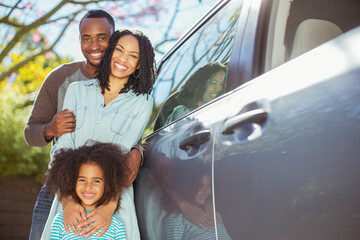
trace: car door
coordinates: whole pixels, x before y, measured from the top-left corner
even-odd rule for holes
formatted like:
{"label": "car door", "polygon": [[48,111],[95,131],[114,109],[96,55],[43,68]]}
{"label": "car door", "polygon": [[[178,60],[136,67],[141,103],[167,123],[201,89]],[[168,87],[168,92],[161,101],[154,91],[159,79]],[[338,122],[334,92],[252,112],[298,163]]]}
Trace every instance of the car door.
{"label": "car door", "polygon": [[[187,205],[198,194],[208,197],[212,210],[214,228],[203,228],[210,239],[285,239],[324,238],[336,239],[343,233],[352,240],[357,237],[359,193],[354,190],[354,201],[350,200],[351,189],[358,187],[359,180],[355,174],[359,152],[355,146],[359,139],[358,105],[359,101],[357,79],[359,75],[359,57],[356,43],[359,39],[359,30],[344,34],[331,42],[291,61],[288,55],[289,48],[271,31],[286,34],[288,14],[293,1],[251,1],[221,1],[184,36],[164,58],[160,64],[159,77],[152,93],[155,101],[154,133],[145,139],[145,162],[136,181],[135,198],[139,225],[143,239],[171,239],[175,237],[193,239],[198,229],[193,225],[200,224],[195,216],[189,216],[183,204]],[[225,91],[209,102],[201,104],[194,108],[179,107],[179,102],[185,98],[180,94],[195,73],[210,62],[218,62],[227,65]],[[199,209],[191,208],[193,213],[197,214]],[[196,94],[186,96],[191,100]],[[205,88],[208,84],[199,84]],[[345,196],[345,200],[336,196]],[[310,6],[309,1],[302,1]],[[184,232],[191,234],[184,237]]]}
{"label": "car door", "polygon": [[218,221],[224,225],[229,235],[233,239],[360,239],[360,176],[358,172],[360,151],[358,146],[360,142],[360,53],[359,55],[360,28],[356,28],[307,53],[284,64],[239,87],[226,97],[215,103],[229,108],[219,108],[217,114],[225,117],[212,125],[214,144],[214,198]]}
{"label": "car door", "polygon": [[140,231],[143,239],[201,239],[205,237],[212,239],[216,238],[213,215],[213,160],[212,156],[213,142],[211,134],[212,130],[212,123],[219,121],[220,115],[211,116],[223,106],[212,107],[213,103],[226,95],[227,84],[232,80],[227,77],[230,71],[229,64],[240,14],[244,11],[242,0],[235,1],[222,1],[215,5],[174,47],[163,59],[159,65],[159,71],[152,95],[155,100],[155,112],[157,117],[152,120],[154,131],[151,135],[145,138],[144,149],[145,160],[137,178],[135,188],[135,200]]}

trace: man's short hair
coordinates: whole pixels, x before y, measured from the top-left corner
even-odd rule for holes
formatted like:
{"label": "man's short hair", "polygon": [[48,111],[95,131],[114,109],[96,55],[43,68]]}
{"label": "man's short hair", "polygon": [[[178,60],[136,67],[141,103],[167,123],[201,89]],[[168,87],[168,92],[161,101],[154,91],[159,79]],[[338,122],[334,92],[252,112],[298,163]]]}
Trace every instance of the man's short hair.
{"label": "man's short hair", "polygon": [[115,29],[115,22],[113,17],[106,11],[102,9],[92,9],[94,10],[89,10],[81,19],[79,25],[79,29],[82,23],[85,18],[106,18],[112,27],[112,30],[114,33]]}

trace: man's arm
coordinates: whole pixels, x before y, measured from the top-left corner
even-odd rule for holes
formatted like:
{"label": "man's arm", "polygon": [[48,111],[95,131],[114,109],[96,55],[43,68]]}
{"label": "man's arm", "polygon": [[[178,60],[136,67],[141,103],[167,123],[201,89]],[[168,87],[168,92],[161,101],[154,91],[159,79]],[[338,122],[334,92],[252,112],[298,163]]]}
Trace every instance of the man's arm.
{"label": "man's arm", "polygon": [[24,131],[25,140],[29,146],[39,146],[39,147],[47,145],[54,137],[58,137],[67,132],[73,131],[75,126],[75,118],[72,112],[64,112],[64,111],[57,113],[57,100],[59,88],[63,81],[58,81],[56,72],[51,72],[47,77],[41,87],[38,95],[34,103],[33,108]]}

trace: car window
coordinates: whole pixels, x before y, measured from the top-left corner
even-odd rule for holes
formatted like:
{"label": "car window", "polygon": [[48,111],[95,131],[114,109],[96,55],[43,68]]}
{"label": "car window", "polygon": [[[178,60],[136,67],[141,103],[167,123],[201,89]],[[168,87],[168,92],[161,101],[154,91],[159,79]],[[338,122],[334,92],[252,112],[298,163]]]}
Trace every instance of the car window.
{"label": "car window", "polygon": [[333,39],[351,29],[359,25],[360,19],[357,9],[359,9],[360,2],[351,0],[274,0],[272,6],[269,22],[266,47],[265,72],[280,65],[285,62],[295,58],[300,55],[311,50],[316,47]]}
{"label": "car window", "polygon": [[226,5],[199,29],[173,54],[162,65],[156,81],[152,95],[155,100],[155,113],[157,117],[154,122],[154,130],[172,122],[224,93],[226,84],[228,63],[229,61],[236,28],[236,23],[240,13],[242,1],[234,1]]}

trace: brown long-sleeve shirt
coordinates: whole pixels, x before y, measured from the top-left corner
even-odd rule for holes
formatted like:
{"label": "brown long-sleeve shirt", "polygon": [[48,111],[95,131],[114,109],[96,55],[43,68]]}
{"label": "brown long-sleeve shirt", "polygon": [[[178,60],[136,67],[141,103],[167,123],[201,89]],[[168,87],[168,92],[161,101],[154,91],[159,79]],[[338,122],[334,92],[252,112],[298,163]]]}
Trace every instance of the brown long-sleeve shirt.
{"label": "brown long-sleeve shirt", "polygon": [[88,80],[94,78],[86,73],[81,62],[74,62],[62,65],[51,71],[45,79],[41,87],[37,97],[34,103],[33,108],[24,131],[25,139],[29,146],[44,146],[48,144],[44,135],[44,131],[46,124],[50,123],[57,112],[62,110],[63,103],[66,91],[68,87],[72,82]]}

